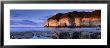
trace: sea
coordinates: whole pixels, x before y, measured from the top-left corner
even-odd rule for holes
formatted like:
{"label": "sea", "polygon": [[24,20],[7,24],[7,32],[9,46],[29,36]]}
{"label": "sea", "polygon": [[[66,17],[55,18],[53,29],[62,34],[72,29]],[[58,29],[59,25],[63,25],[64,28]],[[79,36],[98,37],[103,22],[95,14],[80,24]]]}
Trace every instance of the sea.
{"label": "sea", "polygon": [[52,28],[40,27],[10,27],[10,32],[75,32],[75,31],[79,32],[83,31],[90,32],[101,32],[101,28],[100,27],[90,28]]}

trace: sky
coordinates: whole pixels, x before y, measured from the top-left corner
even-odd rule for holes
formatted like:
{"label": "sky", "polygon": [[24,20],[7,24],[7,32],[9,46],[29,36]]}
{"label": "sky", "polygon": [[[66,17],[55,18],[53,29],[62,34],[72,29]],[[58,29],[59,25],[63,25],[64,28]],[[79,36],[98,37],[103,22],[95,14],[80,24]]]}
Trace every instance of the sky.
{"label": "sky", "polygon": [[[84,11],[84,12],[90,12],[95,10],[10,10],[10,22],[15,24],[15,25],[11,24],[11,26],[19,27],[19,26],[23,26],[23,27],[30,26],[30,27],[44,27],[44,25],[47,19],[50,17],[58,13],[67,13],[67,12],[73,12],[73,11],[83,12]],[[26,24],[27,22],[22,20],[28,20],[28,21],[31,21],[36,24]],[[12,22],[13,20],[14,22]],[[17,22],[19,22],[17,23]],[[18,24],[18,23],[20,23]],[[21,23],[22,22],[22,23]],[[26,25],[25,24],[26,24]]]}

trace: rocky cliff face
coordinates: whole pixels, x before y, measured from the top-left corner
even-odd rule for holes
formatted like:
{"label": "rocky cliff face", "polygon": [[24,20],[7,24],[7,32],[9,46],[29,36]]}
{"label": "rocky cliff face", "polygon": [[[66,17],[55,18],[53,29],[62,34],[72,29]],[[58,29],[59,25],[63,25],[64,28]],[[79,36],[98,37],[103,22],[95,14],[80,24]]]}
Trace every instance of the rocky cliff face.
{"label": "rocky cliff face", "polygon": [[59,13],[49,18],[48,19],[45,23],[45,27],[72,27],[77,26],[75,27],[80,26],[96,26],[101,25],[101,10],[96,10],[92,12],[75,12],[77,11],[72,12],[64,13],[65,14]]}

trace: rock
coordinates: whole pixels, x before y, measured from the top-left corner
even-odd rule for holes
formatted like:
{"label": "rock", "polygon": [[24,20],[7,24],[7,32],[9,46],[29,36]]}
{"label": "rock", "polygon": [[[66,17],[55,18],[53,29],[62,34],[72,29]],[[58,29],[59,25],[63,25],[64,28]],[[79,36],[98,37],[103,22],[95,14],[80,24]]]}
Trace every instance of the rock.
{"label": "rock", "polygon": [[91,39],[101,39],[101,33],[99,32],[95,33],[94,33],[90,35],[91,37]]}
{"label": "rock", "polygon": [[69,32],[60,32],[59,34],[59,38],[62,39],[70,39],[71,38]]}
{"label": "rock", "polygon": [[82,32],[74,32],[72,35],[72,39],[80,39],[81,33]]}

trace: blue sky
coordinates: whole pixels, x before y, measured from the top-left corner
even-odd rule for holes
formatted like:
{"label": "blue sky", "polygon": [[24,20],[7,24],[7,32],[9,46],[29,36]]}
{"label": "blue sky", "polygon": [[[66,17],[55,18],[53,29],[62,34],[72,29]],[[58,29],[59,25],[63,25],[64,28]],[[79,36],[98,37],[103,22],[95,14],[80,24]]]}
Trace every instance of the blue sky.
{"label": "blue sky", "polygon": [[[88,11],[86,12],[91,11],[95,11],[93,10],[10,10],[11,21],[12,20],[17,20],[15,21],[24,20],[28,20],[36,23],[36,25],[34,26],[39,27],[43,27],[46,20],[50,17],[58,13],[63,13],[75,11],[80,11],[78,12],[84,11]],[[25,23],[25,22],[24,21],[24,23]],[[24,24],[24,26],[25,26],[25,25]]]}

